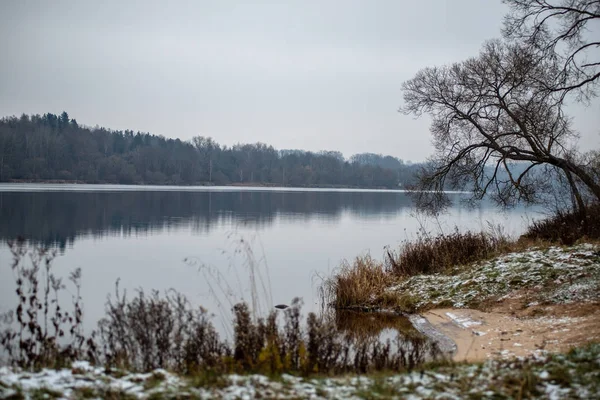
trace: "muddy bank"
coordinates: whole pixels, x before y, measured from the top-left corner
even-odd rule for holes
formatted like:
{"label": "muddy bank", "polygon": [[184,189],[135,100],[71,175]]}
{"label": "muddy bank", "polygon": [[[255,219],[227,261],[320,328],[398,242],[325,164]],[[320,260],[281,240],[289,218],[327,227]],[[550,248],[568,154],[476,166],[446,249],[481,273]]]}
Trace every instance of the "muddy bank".
{"label": "muddy bank", "polygon": [[438,309],[427,312],[423,315],[433,327],[456,344],[456,351],[453,357],[454,361],[481,361],[491,358],[508,358],[516,356],[526,356],[538,354],[544,351],[555,352],[565,352],[574,347],[580,346],[586,343],[600,341],[600,304],[583,306],[589,311],[584,315],[578,316],[569,310],[562,310],[558,307],[547,306],[547,315],[531,317],[523,317],[497,312],[485,312],[468,309]]}
{"label": "muddy bank", "polygon": [[544,352],[564,352],[574,347],[600,341],[600,254],[598,246],[585,244],[566,248],[533,249],[520,253],[513,253],[469,267],[454,275],[416,276],[389,290],[398,290],[399,286],[405,296],[408,292],[425,311],[410,318],[416,328],[436,342],[446,354],[451,354],[455,361],[481,361],[491,358],[508,358],[534,355]]}

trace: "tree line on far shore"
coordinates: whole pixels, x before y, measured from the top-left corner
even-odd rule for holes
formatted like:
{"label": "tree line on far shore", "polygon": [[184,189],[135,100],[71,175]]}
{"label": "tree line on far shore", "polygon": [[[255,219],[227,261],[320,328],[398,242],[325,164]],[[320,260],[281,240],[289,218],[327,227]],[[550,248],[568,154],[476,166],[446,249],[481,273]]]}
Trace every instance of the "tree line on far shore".
{"label": "tree line on far shore", "polygon": [[380,188],[396,188],[410,186],[420,165],[405,163],[398,158],[369,153],[357,154],[347,159],[338,151],[313,152],[298,150],[277,150],[263,143],[237,144],[230,147],[218,144],[212,138],[197,136],[189,142],[141,132],[111,130],[100,127],[91,128],[79,124],[64,111],[60,116],[54,114],[13,116],[0,119],[0,182],[21,181],[75,181],[91,183],[148,184],[169,184],[186,185],[209,184],[220,185],[237,184],[246,185],[257,184],[287,186],[326,186]]}

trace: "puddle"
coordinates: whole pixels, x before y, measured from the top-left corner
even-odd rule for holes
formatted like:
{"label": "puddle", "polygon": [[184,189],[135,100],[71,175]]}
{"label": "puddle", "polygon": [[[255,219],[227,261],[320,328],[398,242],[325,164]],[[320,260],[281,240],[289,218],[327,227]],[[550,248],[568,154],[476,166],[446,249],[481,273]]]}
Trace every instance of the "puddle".
{"label": "puddle", "polygon": [[367,313],[348,310],[338,310],[332,312],[336,327],[340,333],[344,334],[347,340],[357,345],[370,341],[376,341],[382,344],[389,344],[389,349],[392,354],[399,353],[406,363],[405,367],[412,368],[420,364],[448,356],[448,351],[440,348],[438,339],[418,330],[410,319],[393,312],[371,312]]}

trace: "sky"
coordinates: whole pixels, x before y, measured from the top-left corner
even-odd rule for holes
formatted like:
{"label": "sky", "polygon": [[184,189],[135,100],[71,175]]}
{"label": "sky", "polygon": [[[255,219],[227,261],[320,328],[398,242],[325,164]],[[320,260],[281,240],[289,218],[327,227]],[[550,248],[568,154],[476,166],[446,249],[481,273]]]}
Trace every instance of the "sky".
{"label": "sky", "polygon": [[[409,2],[396,0],[148,1],[59,1],[0,0],[0,116],[66,111],[84,125],[140,131],[188,140],[197,135],[208,136],[223,144],[264,142],[278,149],[339,150],[347,157],[360,152],[384,153],[412,161],[423,161],[432,151],[428,117],[417,119],[397,112],[402,103],[401,85],[423,67],[453,63],[476,55],[485,40],[499,37],[505,8],[500,0],[434,0]],[[595,101],[588,107],[577,105],[569,107],[583,149],[600,148],[600,101]]]}

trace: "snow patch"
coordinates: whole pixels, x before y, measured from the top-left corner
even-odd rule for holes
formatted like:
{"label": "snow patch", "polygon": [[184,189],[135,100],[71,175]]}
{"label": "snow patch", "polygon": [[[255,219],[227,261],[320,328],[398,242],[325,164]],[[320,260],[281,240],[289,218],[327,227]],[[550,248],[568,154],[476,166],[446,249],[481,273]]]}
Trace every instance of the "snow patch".
{"label": "snow patch", "polygon": [[460,317],[455,314],[450,312],[446,312],[446,315],[455,323],[461,327],[466,329],[472,326],[477,326],[482,324],[482,322],[480,321],[476,321],[468,317]]}

